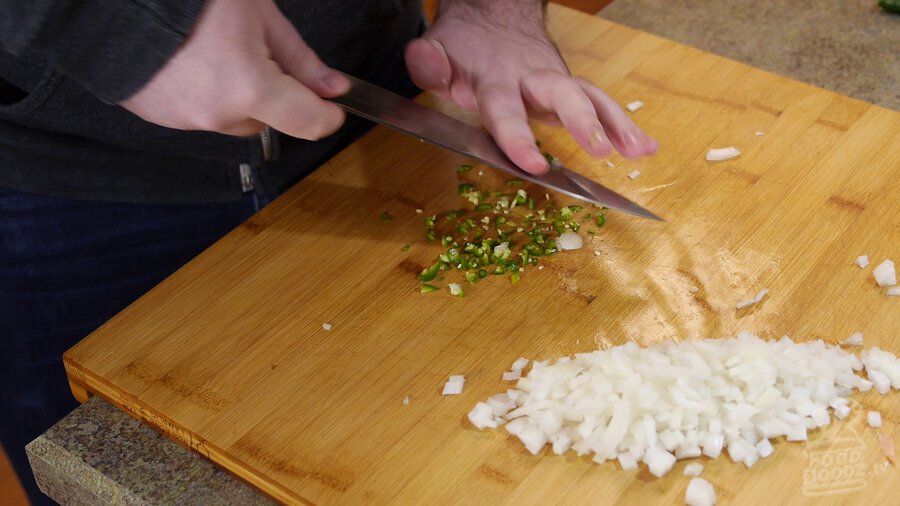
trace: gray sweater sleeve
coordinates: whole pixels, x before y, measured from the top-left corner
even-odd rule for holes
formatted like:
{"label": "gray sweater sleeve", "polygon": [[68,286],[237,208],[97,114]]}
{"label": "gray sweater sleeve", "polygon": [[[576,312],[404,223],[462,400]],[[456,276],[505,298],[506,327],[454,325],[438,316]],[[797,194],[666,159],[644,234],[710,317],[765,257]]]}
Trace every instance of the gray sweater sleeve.
{"label": "gray sweater sleeve", "polygon": [[0,0],[0,44],[6,51],[18,56],[37,55],[49,62],[52,67],[72,79],[107,103],[115,103],[130,97],[152,78],[181,45],[199,16],[205,0]]}

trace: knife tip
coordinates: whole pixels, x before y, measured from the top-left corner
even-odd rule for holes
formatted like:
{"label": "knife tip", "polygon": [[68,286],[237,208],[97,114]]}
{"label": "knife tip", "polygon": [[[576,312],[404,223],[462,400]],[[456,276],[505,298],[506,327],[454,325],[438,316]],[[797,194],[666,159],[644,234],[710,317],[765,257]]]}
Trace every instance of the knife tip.
{"label": "knife tip", "polygon": [[636,204],[632,204],[629,210],[631,213],[642,217],[665,223],[666,220],[647,210],[643,208]]}

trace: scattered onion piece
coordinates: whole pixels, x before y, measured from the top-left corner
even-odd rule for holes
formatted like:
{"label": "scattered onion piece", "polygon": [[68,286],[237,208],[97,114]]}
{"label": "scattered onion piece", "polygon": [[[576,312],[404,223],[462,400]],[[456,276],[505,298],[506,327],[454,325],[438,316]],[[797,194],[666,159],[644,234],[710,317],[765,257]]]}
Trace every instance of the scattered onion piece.
{"label": "scattered onion piece", "polygon": [[605,161],[605,162],[608,168],[614,168],[615,166],[615,165],[612,161],[608,160]]}
{"label": "scattered onion piece", "polygon": [[517,370],[507,371],[503,372],[502,377],[502,381],[513,381],[518,380],[521,376],[521,371]]}
{"label": "scattered onion piece", "polygon": [[645,105],[644,102],[643,102],[639,100],[635,100],[627,104],[626,107],[630,112],[635,112],[640,109]]}
{"label": "scattered onion piece", "polygon": [[333,326],[331,323],[324,323],[323,322],[322,327],[325,331],[329,331],[332,330]]}
{"label": "scattered onion piece", "polygon": [[685,496],[685,501],[688,506],[713,506],[716,502],[716,496],[714,487],[706,480],[698,477],[694,477],[690,481],[687,488]]}
{"label": "scattered onion piece", "polygon": [[869,411],[867,414],[867,423],[869,427],[878,428],[882,426],[882,418],[880,412],[876,411]]}
{"label": "scattered onion piece", "polygon": [[769,293],[769,289],[764,288],[757,293],[752,299],[745,300],[740,302],[736,304],[736,309],[742,309],[749,306],[754,305],[758,303]]}
{"label": "scattered onion piece", "polygon": [[741,153],[737,148],[731,147],[724,148],[715,148],[711,149],[707,152],[706,159],[708,161],[722,161],[734,158],[740,155]]}
{"label": "scattered onion piece", "polygon": [[765,132],[763,131],[757,131],[753,134],[756,136],[761,136],[765,135]]}
{"label": "scattered onion piece", "polygon": [[839,343],[843,346],[863,346],[863,332],[855,332]]}
{"label": "scattered onion piece", "polygon": [[869,261],[867,255],[860,255],[855,261],[855,262],[859,267],[864,269],[865,268],[869,265]]}
{"label": "scattered onion piece", "polygon": [[875,279],[879,286],[893,286],[897,284],[896,272],[894,264],[891,260],[886,260],[874,268],[873,272]]}
{"label": "scattered onion piece", "polygon": [[402,404],[405,405],[409,405],[410,401],[410,397],[408,396],[407,396],[402,400]]}
{"label": "scattered onion piece", "polygon": [[886,294],[888,296],[900,296],[900,287],[891,287],[887,289]]}
{"label": "scattered onion piece", "polygon": [[464,375],[451,375],[448,379],[443,388],[442,395],[457,395],[462,393],[464,385]]}
{"label": "scattered onion piece", "polygon": [[688,476],[695,477],[700,476],[701,473],[704,467],[703,464],[697,463],[692,463],[685,466],[683,473],[684,476]]}
{"label": "scattered onion piece", "polygon": [[583,245],[583,240],[580,235],[575,232],[569,231],[561,233],[556,242],[558,248],[560,251],[575,250],[581,249]]}
{"label": "scattered onion piece", "polygon": [[633,170],[627,174],[627,177],[632,180],[634,180],[638,177],[640,176],[640,171],[636,170]]}

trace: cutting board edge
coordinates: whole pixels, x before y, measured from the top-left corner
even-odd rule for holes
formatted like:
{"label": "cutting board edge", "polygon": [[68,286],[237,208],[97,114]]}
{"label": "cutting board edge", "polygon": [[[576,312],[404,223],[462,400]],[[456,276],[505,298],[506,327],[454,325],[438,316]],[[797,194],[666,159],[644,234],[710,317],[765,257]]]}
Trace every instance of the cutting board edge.
{"label": "cutting board edge", "polygon": [[315,503],[291,493],[287,488],[275,486],[277,482],[265,479],[262,473],[254,470],[246,462],[234,457],[229,457],[228,453],[209,443],[199,436],[152,407],[143,405],[132,395],[111,385],[79,364],[67,352],[62,359],[73,396],[81,403],[87,402],[92,395],[96,395],[103,399],[133,418],[144,423],[168,439],[180,445],[193,453],[214,463],[221,469],[236,477],[263,494],[283,504],[294,504],[311,505]]}

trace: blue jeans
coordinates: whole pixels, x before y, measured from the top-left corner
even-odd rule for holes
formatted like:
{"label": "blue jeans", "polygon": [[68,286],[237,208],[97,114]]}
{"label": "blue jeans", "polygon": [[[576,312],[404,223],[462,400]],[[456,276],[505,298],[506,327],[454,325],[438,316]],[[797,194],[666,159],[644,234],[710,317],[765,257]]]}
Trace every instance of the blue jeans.
{"label": "blue jeans", "polygon": [[23,448],[77,406],[69,390],[61,354],[258,210],[260,203],[258,195],[248,194],[242,201],[208,204],[132,204],[84,201],[31,195],[0,188],[0,387],[0,440],[34,505],[49,501],[37,488]]}

